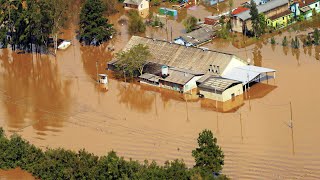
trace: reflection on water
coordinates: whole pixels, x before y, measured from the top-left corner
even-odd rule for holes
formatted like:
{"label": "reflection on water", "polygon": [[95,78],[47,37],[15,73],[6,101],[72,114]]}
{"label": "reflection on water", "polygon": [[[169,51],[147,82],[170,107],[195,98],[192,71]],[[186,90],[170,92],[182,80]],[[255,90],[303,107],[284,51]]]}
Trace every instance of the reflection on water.
{"label": "reflection on water", "polygon": [[119,103],[125,104],[125,105],[131,109],[137,110],[139,112],[146,112],[150,111],[152,106],[155,99],[155,96],[153,95],[149,92],[147,92],[140,88],[141,87],[135,84],[119,83],[118,84],[117,86],[119,94],[118,95],[119,99]]}
{"label": "reflection on water", "polygon": [[217,102],[213,100],[207,99],[202,99],[201,102],[201,108],[208,109],[206,110],[216,111],[224,113],[236,112],[240,107],[244,105],[244,98],[243,94],[236,97],[234,98],[236,99],[229,100],[225,102]]}
{"label": "reflection on water", "polygon": [[20,129],[32,125],[35,130],[44,131],[51,127],[62,127],[64,119],[56,116],[56,113],[68,113],[70,108],[69,106],[71,101],[70,92],[70,88],[71,82],[67,80],[64,81],[59,78],[57,64],[54,60],[45,55],[45,56],[11,53],[11,51],[3,48],[1,58],[1,68],[2,80],[1,87],[4,92],[1,96],[2,96],[4,107],[6,109],[8,116],[7,122],[8,126]]}
{"label": "reflection on water", "polygon": [[255,46],[255,47],[252,54],[253,54],[253,57],[254,65],[257,66],[261,67],[262,65],[262,57],[261,52],[259,46]]}

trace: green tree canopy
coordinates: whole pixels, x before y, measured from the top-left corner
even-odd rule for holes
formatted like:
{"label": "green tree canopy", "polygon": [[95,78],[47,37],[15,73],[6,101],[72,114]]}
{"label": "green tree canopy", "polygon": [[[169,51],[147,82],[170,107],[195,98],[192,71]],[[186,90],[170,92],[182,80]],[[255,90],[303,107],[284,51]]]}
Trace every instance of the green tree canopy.
{"label": "green tree canopy", "polygon": [[131,9],[128,13],[129,21],[128,29],[130,34],[143,33],[146,31],[146,27],[145,23],[144,23],[142,18],[139,14],[138,11],[132,10]]}
{"label": "green tree canopy", "polygon": [[198,139],[198,143],[199,147],[192,151],[192,155],[195,159],[195,167],[198,167],[208,172],[216,172],[216,173],[221,171],[224,164],[224,155],[221,149],[217,144],[217,140],[214,136],[213,138],[213,133],[209,130],[203,130],[199,135]]}
{"label": "green tree canopy", "polygon": [[81,10],[80,17],[80,21],[79,25],[80,29],[79,36],[80,34],[80,42],[83,42],[87,45],[100,45],[101,43],[110,39],[114,33],[114,30],[112,25],[108,23],[108,19],[102,16],[105,10],[106,9],[105,4],[103,4],[101,0],[86,0]]}
{"label": "green tree canopy", "polygon": [[117,57],[118,61],[116,65],[118,69],[119,70],[125,72],[125,74],[128,74],[133,77],[136,73],[134,72],[139,72],[140,76],[142,74],[144,67],[148,59],[151,58],[151,54],[149,50],[148,46],[142,45],[143,44],[139,44],[137,45],[132,47],[130,50],[126,51],[122,51],[116,54],[116,59]]}
{"label": "green tree canopy", "polygon": [[183,22],[183,24],[186,30],[186,32],[191,32],[196,26],[198,21],[196,17],[192,16],[188,16]]}

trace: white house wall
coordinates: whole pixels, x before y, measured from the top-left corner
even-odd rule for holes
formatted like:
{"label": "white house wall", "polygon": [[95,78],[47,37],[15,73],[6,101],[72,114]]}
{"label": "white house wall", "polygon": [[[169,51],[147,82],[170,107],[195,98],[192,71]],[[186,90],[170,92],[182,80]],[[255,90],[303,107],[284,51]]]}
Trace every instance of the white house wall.
{"label": "white house wall", "polygon": [[196,76],[192,78],[189,82],[184,85],[183,90],[184,93],[191,90],[195,88],[197,88],[197,86],[196,81],[200,79],[202,76]]}
{"label": "white house wall", "polygon": [[139,11],[144,10],[149,8],[149,1],[147,0],[143,0],[139,6],[138,5],[138,9]]}

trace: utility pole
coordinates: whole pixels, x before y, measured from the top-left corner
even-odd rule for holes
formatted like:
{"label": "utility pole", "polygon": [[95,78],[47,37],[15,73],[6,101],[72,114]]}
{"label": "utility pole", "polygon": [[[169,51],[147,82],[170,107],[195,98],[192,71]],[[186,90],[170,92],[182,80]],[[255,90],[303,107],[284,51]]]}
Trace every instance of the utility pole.
{"label": "utility pole", "polygon": [[215,108],[216,106],[216,110],[217,124],[217,134],[219,134],[219,125],[218,112],[218,100],[216,88],[215,86],[215,94],[216,98],[215,102],[216,100]]}
{"label": "utility pole", "polygon": [[173,30],[171,25],[171,41],[172,43],[173,35]]}
{"label": "utility pole", "polygon": [[97,82],[99,82],[98,75],[98,61],[96,61],[96,76]]}
{"label": "utility pole", "polygon": [[291,134],[292,146],[292,150],[293,156],[295,153],[295,152],[294,148],[295,150],[294,141],[293,126],[293,119],[292,104],[290,100],[290,126],[289,126],[291,129]]}
{"label": "utility pole", "polygon": [[241,140],[243,144],[243,135],[242,124],[242,120],[241,111],[240,113],[240,119],[241,133]]}

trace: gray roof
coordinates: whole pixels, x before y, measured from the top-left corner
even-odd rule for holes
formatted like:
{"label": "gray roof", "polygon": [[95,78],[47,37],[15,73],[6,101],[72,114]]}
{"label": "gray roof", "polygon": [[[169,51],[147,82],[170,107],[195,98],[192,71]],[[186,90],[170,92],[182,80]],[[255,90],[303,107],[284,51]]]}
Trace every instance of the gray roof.
{"label": "gray roof", "polygon": [[216,30],[214,29],[212,25],[210,25],[202,24],[200,28],[183,35],[180,37],[182,38],[186,41],[193,44],[195,46],[203,44],[203,43],[211,41],[213,37]]}
{"label": "gray roof", "polygon": [[200,88],[204,88],[214,92],[215,91],[222,92],[229,88],[230,87],[236,84],[240,84],[241,82],[234,80],[223,78],[221,77],[209,76],[204,82],[197,86]]}
{"label": "gray roof", "polygon": [[183,71],[177,69],[171,68],[169,68],[168,74],[170,75],[165,78],[161,78],[161,81],[169,82],[177,84],[184,85],[190,81],[194,76],[195,78],[195,75],[194,74]]}
{"label": "gray roof", "polygon": [[125,0],[124,3],[129,4],[140,5],[143,0]]}
{"label": "gray roof", "polygon": [[[199,48],[187,47],[164,41],[160,40],[153,40],[155,39],[133,36],[132,37],[123,50],[125,51],[136,45],[141,44],[147,45],[153,57],[149,59],[149,62],[166,65],[170,67],[180,68],[186,70],[193,72],[197,74],[204,74],[207,72],[211,65],[220,66],[220,73],[222,74],[233,58],[247,64],[247,62],[230,53],[226,53],[218,51],[208,50],[203,50]],[[108,63],[109,64],[116,64],[116,60]]]}
{"label": "gray roof", "polygon": [[157,82],[158,84],[160,77],[158,76],[153,74],[145,73],[139,76],[140,79],[148,80],[152,82]]}
{"label": "gray roof", "polygon": [[[287,5],[288,4],[288,0],[272,0],[264,4],[257,6],[258,12],[260,13],[264,13],[271,10],[281,6]],[[251,10],[247,10],[247,11],[240,13],[236,15],[235,16],[245,21],[251,18],[250,11]]]}

